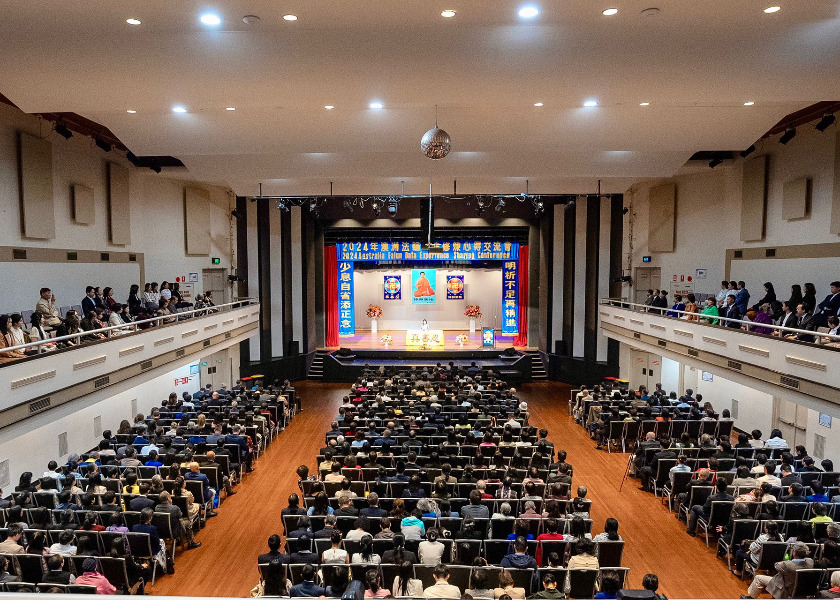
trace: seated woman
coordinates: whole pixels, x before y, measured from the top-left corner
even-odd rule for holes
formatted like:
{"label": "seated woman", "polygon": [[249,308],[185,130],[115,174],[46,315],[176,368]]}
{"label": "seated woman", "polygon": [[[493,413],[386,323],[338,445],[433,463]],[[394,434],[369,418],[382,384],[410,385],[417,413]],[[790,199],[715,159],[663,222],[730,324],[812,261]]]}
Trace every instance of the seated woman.
{"label": "seated woman", "polygon": [[19,350],[9,350],[3,351],[4,348],[10,348],[15,345],[11,333],[9,324],[10,320],[9,315],[4,314],[0,316],[0,363],[18,360],[27,357],[25,353]]}

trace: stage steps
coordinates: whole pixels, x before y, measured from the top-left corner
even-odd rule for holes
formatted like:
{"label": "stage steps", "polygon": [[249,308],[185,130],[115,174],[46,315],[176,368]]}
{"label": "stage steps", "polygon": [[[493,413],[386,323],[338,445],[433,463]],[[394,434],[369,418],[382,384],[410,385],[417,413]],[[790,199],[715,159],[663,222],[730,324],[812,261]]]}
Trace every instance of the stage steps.
{"label": "stage steps", "polygon": [[536,381],[541,380],[549,380],[539,351],[533,350],[526,350],[525,353],[531,356],[532,366],[532,380]]}
{"label": "stage steps", "polygon": [[316,350],[315,355],[308,371],[307,376],[308,379],[317,380],[323,379],[323,365],[324,357],[330,352],[326,350]]}

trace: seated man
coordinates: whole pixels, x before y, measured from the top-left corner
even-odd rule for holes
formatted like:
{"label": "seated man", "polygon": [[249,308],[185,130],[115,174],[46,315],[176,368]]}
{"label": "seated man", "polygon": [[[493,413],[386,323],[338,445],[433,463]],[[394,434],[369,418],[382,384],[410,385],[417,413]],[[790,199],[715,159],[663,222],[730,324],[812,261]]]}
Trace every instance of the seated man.
{"label": "seated man", "polygon": [[269,564],[273,563],[282,564],[289,564],[290,557],[279,550],[281,545],[281,539],[279,535],[273,534],[268,539],[269,552],[258,556],[258,564]]}
{"label": "seated man", "polygon": [[741,598],[757,598],[763,592],[769,593],[775,598],[792,598],[794,593],[796,571],[800,569],[814,569],[814,561],[808,557],[809,550],[806,544],[801,542],[795,542],[792,547],[791,560],[780,561],[775,564],[776,575],[756,575],[749,587],[747,596]]}
{"label": "seated man", "polygon": [[43,287],[40,291],[40,299],[36,302],[35,312],[42,315],[42,321],[43,325],[51,327],[56,327],[62,322],[58,311],[55,306],[55,296],[49,288]]}
{"label": "seated man", "polygon": [[306,564],[303,568],[301,573],[303,579],[302,583],[294,585],[291,590],[291,597],[317,597],[324,596],[326,592],[325,588],[319,586],[315,582],[316,568],[311,564]]}
{"label": "seated man", "polygon": [[424,589],[423,596],[426,598],[461,598],[461,592],[459,588],[448,583],[450,575],[448,566],[444,564],[439,564],[435,566],[433,576],[435,580],[435,584]]}
{"label": "seated man", "polygon": [[734,497],[726,491],[728,486],[726,480],[722,478],[716,481],[716,493],[710,495],[703,506],[697,505],[691,507],[686,530],[689,535],[695,535],[696,526],[699,518],[703,518],[708,519],[711,513],[712,503],[715,501],[734,501]]}
{"label": "seated man", "polygon": [[468,517],[475,519],[479,518],[486,519],[490,517],[489,507],[481,504],[482,494],[478,489],[470,490],[469,497],[469,504],[462,507],[460,511],[460,516],[465,518]]}
{"label": "seated man", "polygon": [[[200,473],[200,465],[196,462],[189,462],[189,471],[185,473],[184,477],[186,480],[199,481],[203,482],[204,503],[212,503],[217,492],[210,486],[209,478],[204,474]],[[206,516],[209,517],[217,516],[217,512],[210,510]]]}
{"label": "seated man", "polygon": [[[311,545],[311,534],[306,534],[297,539],[297,551],[293,552],[290,557],[290,564],[319,564],[319,555],[309,549]],[[304,580],[306,580],[306,576],[304,574]]]}
{"label": "seated man", "polygon": [[537,569],[537,564],[535,558],[527,554],[527,542],[525,537],[521,536],[517,536],[513,546],[514,552],[505,556],[500,563],[503,568],[530,569]]}

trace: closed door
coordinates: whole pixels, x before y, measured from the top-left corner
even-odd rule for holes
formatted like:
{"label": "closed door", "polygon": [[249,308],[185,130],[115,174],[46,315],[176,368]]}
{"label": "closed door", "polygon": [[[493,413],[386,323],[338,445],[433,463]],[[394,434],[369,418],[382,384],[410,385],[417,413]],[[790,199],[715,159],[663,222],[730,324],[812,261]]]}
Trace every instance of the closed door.
{"label": "closed door", "polygon": [[647,297],[647,289],[659,288],[661,284],[661,269],[658,267],[636,267],[633,282],[634,294],[633,299],[634,303],[643,304]]}
{"label": "closed door", "polygon": [[630,349],[630,358],[631,364],[630,371],[629,384],[631,389],[639,389],[640,386],[644,386],[650,391],[661,377],[660,369],[661,363],[661,357],[653,355],[647,352],[635,349]]}
{"label": "closed door", "polygon": [[793,448],[797,445],[805,445],[806,441],[808,416],[808,411],[807,407],[782,399],[776,397],[777,409],[776,427],[782,432],[784,438],[788,443],[789,447]]}
{"label": "closed door", "polygon": [[202,284],[203,282],[202,294],[212,290],[213,301],[217,306],[228,302],[226,295],[227,286],[226,283],[226,271],[223,269],[204,269],[202,273]]}

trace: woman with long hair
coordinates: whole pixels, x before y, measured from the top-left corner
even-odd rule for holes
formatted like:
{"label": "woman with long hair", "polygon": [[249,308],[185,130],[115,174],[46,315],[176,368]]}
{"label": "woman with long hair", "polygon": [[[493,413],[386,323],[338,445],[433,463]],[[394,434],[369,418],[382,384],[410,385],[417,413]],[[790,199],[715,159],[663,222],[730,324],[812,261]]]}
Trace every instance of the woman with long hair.
{"label": "woman with long hair", "polygon": [[347,564],[351,561],[348,552],[341,548],[342,537],[342,532],[337,528],[332,531],[330,537],[331,547],[323,552],[321,558],[321,564]]}
{"label": "woman with long hair", "polygon": [[377,569],[370,569],[365,574],[365,589],[364,598],[383,598],[391,596],[391,591],[379,586],[379,575]]}
{"label": "woman with long hair", "polygon": [[614,518],[608,518],[605,523],[604,532],[597,535],[592,540],[596,542],[607,541],[621,541],[622,539],[618,532],[619,522]]}
{"label": "woman with long hair", "polygon": [[9,348],[15,345],[14,341],[12,340],[11,333],[9,328],[10,318],[8,314],[2,314],[0,317],[0,363],[5,362],[9,362],[21,359],[26,357],[25,352],[18,350],[10,350],[2,351],[3,348]]}
{"label": "woman with long hair", "polygon": [[399,565],[398,573],[393,582],[393,592],[395,597],[423,597],[423,586],[421,581],[413,577],[414,573],[412,563],[408,561],[402,561]]}
{"label": "woman with long hair", "polygon": [[795,310],[795,308],[798,304],[802,302],[803,296],[801,287],[798,283],[791,286],[791,296],[788,302],[789,306]]}
{"label": "woman with long hair", "polygon": [[360,539],[360,551],[352,555],[351,563],[356,564],[381,564],[381,557],[377,554],[373,552],[373,539],[371,535],[367,534]]}

